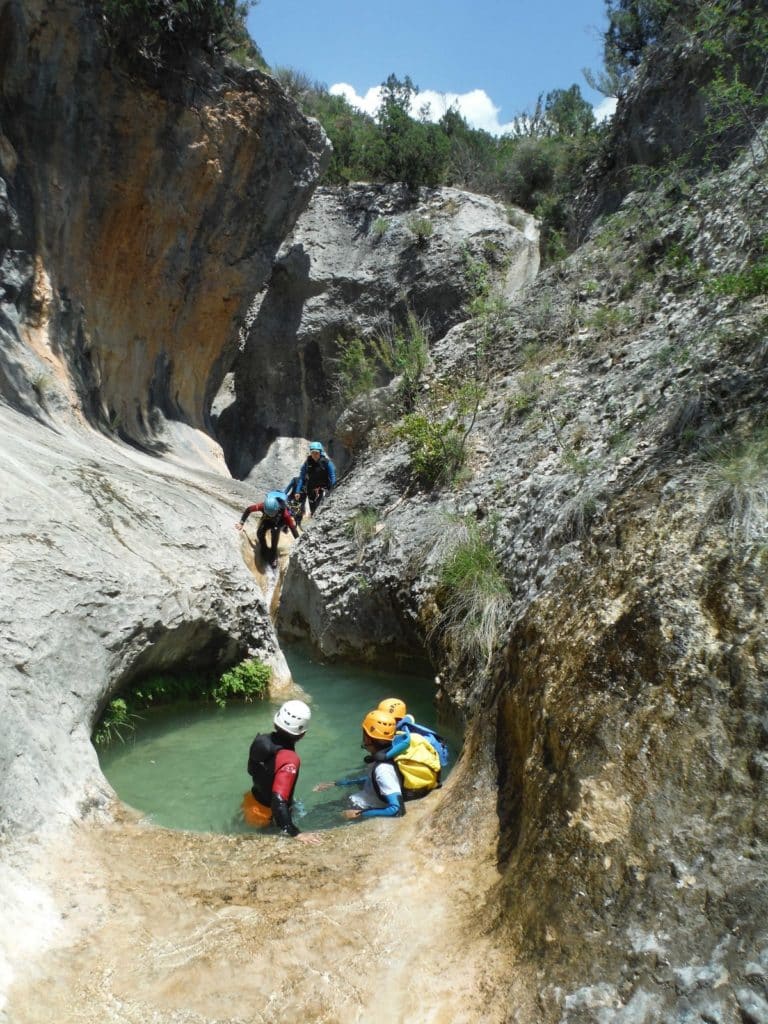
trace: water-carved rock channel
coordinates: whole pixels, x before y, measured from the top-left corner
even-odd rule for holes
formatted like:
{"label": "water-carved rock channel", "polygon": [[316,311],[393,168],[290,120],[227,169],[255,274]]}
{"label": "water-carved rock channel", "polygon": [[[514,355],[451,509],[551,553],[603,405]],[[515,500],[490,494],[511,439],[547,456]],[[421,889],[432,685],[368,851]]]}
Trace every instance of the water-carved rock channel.
{"label": "water-carved rock channel", "polygon": [[[192,63],[168,77],[126,73],[106,47],[95,6],[75,0],[0,0],[0,1020],[5,1024],[368,1024],[760,1024],[768,1019],[768,700],[768,325],[765,288],[768,199],[764,127],[736,117],[714,163],[667,167],[668,149],[704,130],[706,81],[719,47],[698,48],[676,30],[631,80],[576,204],[579,247],[541,271],[533,217],[465,191],[362,184],[317,188],[329,158],[328,140],[268,73],[227,64]],[[411,669],[427,658],[439,711],[462,726],[462,754],[445,785],[402,817],[327,828],[317,848],[267,835],[172,829],[149,821],[115,797],[90,738],[107,702],[148,673],[199,667],[218,672],[251,657],[270,665],[275,701],[294,685],[277,639],[308,643],[323,663]],[[340,482],[281,568],[279,606],[234,526],[243,508],[293,476],[311,438],[320,436],[337,460]],[[334,377],[344,340],[373,342],[428,323],[431,333],[418,379],[399,379],[378,365],[362,395],[342,398]],[[760,4],[737,0],[726,6],[736,51]],[[464,462],[448,480],[439,459],[443,442]],[[226,821],[247,784],[244,773],[222,803]],[[481,587],[451,586],[456,553],[471,551],[459,579]],[[764,49],[744,83],[765,83]]]}

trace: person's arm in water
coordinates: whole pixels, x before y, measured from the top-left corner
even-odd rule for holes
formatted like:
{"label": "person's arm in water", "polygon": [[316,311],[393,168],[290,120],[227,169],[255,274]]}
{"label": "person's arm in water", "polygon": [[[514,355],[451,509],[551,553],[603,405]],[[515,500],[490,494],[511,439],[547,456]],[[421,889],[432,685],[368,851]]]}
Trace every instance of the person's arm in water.
{"label": "person's arm in water", "polygon": [[313,792],[321,792],[334,787],[342,787],[356,785],[360,786],[364,784],[366,780],[366,775],[359,777],[318,783],[313,788]]}
{"label": "person's arm in water", "polygon": [[350,819],[380,817],[388,817],[401,816],[404,812],[404,804],[402,795],[398,794],[388,794],[383,797],[386,802],[386,806],[381,808],[355,809],[351,809],[344,812],[344,816]]}
{"label": "person's arm in water", "polygon": [[343,812],[343,816],[349,820],[364,819],[375,817],[390,817],[401,816],[405,814],[404,800],[401,788],[394,766],[390,764],[377,764],[373,769],[373,779],[377,794],[386,806],[378,808],[354,808]]}
{"label": "person's arm in water", "polygon": [[283,749],[276,754],[271,806],[273,821],[282,833],[309,844],[318,844],[323,840],[315,833],[302,833],[293,822],[291,812],[291,802],[299,771],[300,761],[295,751]]}
{"label": "person's arm in water", "polygon": [[234,526],[238,530],[242,530],[244,524],[252,512],[263,512],[264,506],[262,502],[247,507],[243,513],[239,522]]}

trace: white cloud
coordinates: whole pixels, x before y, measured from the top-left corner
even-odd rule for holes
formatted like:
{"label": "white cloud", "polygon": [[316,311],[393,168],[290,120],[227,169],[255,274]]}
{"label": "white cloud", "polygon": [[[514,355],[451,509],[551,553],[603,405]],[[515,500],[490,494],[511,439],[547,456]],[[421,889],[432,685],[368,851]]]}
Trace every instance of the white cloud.
{"label": "white cloud", "polygon": [[[429,105],[428,121],[437,122],[451,106],[457,109],[472,128],[482,129],[494,135],[500,135],[512,128],[511,123],[500,123],[498,114],[500,110],[482,89],[476,89],[464,94],[442,93],[432,90],[426,90],[415,94],[412,101],[411,114],[417,116],[424,106]],[[330,87],[329,92],[333,95],[341,95],[354,107],[374,116],[381,101],[381,87],[372,87],[362,96],[358,95],[353,87],[346,83],[337,83]]]}
{"label": "white cloud", "polygon": [[616,97],[605,97],[593,110],[594,115],[597,122],[601,122],[612,117],[616,109],[617,101]]}
{"label": "white cloud", "polygon": [[338,83],[330,86],[329,93],[332,95],[339,95],[344,97],[350,105],[359,110],[372,116],[376,113],[380,104],[382,91],[380,86],[369,88],[364,96],[359,96],[351,85],[344,83]]}
{"label": "white cloud", "polygon": [[[456,108],[472,128],[484,130],[497,137],[513,130],[513,122],[502,123],[499,119],[500,110],[483,89],[476,89],[463,94],[438,92],[433,90],[425,90],[415,94],[412,101],[411,114],[417,117],[423,107],[429,106],[428,121],[437,122],[451,107]],[[328,91],[333,95],[343,96],[351,106],[372,116],[376,114],[381,101],[382,88],[378,86],[369,88],[363,96],[357,94],[353,86],[346,83],[336,83]],[[605,98],[593,109],[597,122],[612,117],[616,106],[616,98]]]}

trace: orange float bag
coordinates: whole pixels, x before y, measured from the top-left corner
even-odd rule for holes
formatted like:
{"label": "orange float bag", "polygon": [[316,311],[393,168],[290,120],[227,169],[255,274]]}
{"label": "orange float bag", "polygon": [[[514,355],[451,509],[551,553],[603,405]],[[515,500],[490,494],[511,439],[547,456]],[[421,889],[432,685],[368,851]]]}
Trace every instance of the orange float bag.
{"label": "orange float bag", "polygon": [[244,795],[242,803],[242,808],[245,821],[249,826],[259,828],[268,826],[272,820],[272,810],[256,800],[251,792],[247,791]]}

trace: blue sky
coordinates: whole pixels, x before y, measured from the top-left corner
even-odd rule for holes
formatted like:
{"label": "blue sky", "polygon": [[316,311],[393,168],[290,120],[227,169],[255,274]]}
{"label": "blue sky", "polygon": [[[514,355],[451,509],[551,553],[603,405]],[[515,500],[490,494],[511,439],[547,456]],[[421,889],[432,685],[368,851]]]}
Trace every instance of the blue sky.
{"label": "blue sky", "polygon": [[375,90],[393,72],[401,79],[409,75],[431,104],[435,117],[449,104],[456,104],[470,123],[498,134],[517,114],[532,111],[539,94],[578,83],[585,98],[597,108],[606,99],[589,88],[582,73],[583,68],[600,69],[606,14],[603,0],[379,0],[261,0],[248,16],[248,28],[270,67],[292,67],[373,113],[378,103]]}

